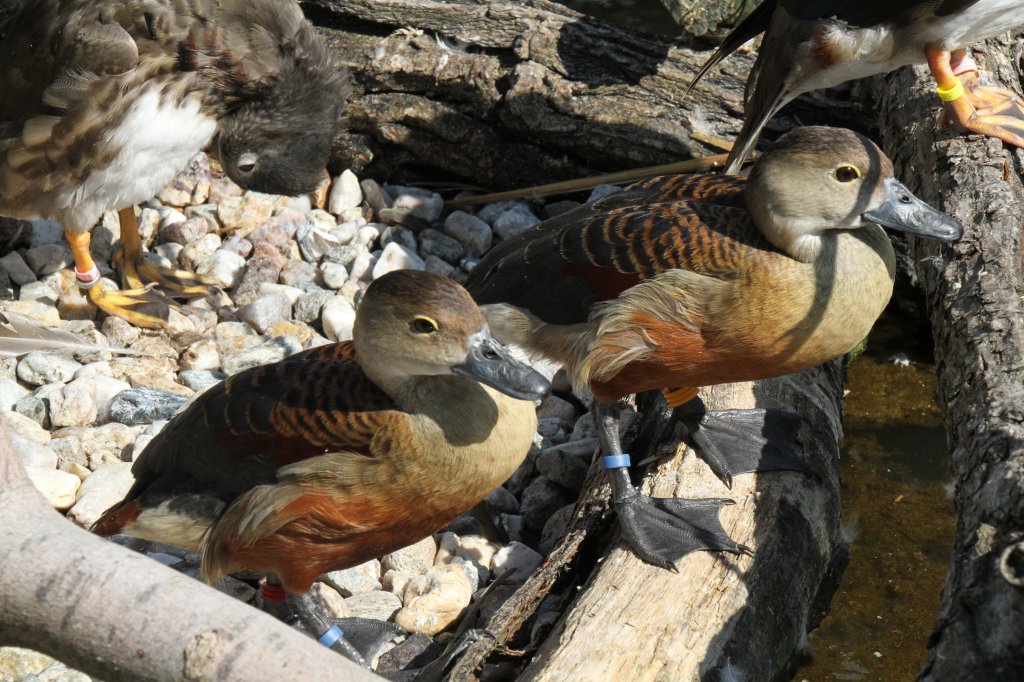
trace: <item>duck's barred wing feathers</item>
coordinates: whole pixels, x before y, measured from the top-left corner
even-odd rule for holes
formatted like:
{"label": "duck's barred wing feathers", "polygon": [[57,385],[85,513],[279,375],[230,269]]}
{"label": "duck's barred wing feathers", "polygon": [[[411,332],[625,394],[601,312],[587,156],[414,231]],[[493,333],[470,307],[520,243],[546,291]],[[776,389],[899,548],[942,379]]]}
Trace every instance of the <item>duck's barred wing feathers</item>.
{"label": "duck's barred wing feathers", "polygon": [[367,378],[355,361],[350,342],[315,348],[282,361],[246,370],[209,389],[173,420],[148,444],[133,468],[136,484],[125,500],[136,498],[159,479],[203,480],[205,487],[235,496],[257,485],[275,482],[278,468],[328,452],[348,451],[371,457],[378,448],[387,446],[379,439],[387,437],[389,426],[405,418],[388,396]]}
{"label": "duck's barred wing feathers", "polygon": [[496,246],[474,270],[466,286],[479,304],[508,303],[526,309],[547,323],[572,324],[586,321],[592,304],[613,298],[641,280],[673,268],[714,276],[728,276],[750,249],[772,250],[753,224],[745,210],[745,179],[713,175],[657,177],[564,213]]}

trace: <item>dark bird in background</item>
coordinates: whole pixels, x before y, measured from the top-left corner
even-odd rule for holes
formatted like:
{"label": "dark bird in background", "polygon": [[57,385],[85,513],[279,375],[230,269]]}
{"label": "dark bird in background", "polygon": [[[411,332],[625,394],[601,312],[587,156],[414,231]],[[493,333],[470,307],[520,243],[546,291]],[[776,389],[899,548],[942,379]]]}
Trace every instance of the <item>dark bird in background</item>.
{"label": "dark bird in background", "polygon": [[1018,147],[1024,147],[1024,103],[1013,91],[978,84],[978,67],[966,52],[966,46],[1005,33],[1024,24],[1024,4],[1018,0],[765,0],[729,34],[690,84],[691,89],[702,76],[746,42],[764,32],[764,39],[747,82],[744,123],[731,151],[725,172],[735,174],[752,150],[766,122],[789,101],[806,92],[889,71],[908,64],[927,62],[937,84],[937,90],[949,119],[959,129],[995,137]]}
{"label": "dark bird in background", "polygon": [[[331,627],[307,593],[318,576],[381,556],[424,538],[476,504],[513,474],[528,452],[537,426],[533,400],[544,397],[550,387],[542,375],[515,360],[492,338],[482,313],[463,288],[449,279],[417,271],[396,271],[373,281],[358,309],[353,341],[319,347],[239,374],[208,390],[177,416],[149,443],[132,468],[136,481],[124,500],[107,511],[91,529],[102,535],[121,533],[201,552],[203,575],[209,580],[241,569],[275,574],[288,593],[288,603],[316,636],[324,635]],[[341,639],[336,646],[359,658]]]}
{"label": "dark bird in background", "polygon": [[[163,327],[168,313],[166,298],[142,284],[146,279],[180,295],[202,295],[208,287],[192,273],[158,268],[144,260],[132,205],[152,197],[199,152],[211,147],[231,179],[246,189],[295,196],[312,190],[320,182],[347,94],[350,76],[334,62],[294,0],[20,0],[0,14],[0,202],[0,214],[25,219],[43,218],[61,221],[74,257],[78,284],[101,309],[145,327]],[[104,291],[89,251],[91,229],[106,210],[120,209],[124,291]]]}
{"label": "dark bird in background", "polygon": [[717,512],[727,500],[652,499],[638,493],[628,478],[629,457],[621,454],[618,427],[620,402],[631,393],[662,388],[694,448],[728,486],[736,473],[784,469],[807,470],[791,450],[797,419],[777,409],[706,412],[696,395],[700,386],[773,377],[812,367],[847,352],[864,339],[891,296],[895,261],[891,243],[879,225],[946,241],[961,237],[961,224],[926,205],[894,178],[892,164],[870,140],[848,130],[807,126],[787,134],[755,164],[749,179],[719,175],[666,176],[647,181],[552,218],[498,245],[474,268],[466,287],[481,306],[496,337],[562,363],[575,386],[590,388],[604,468],[612,470],[613,499],[626,539],[642,559],[667,568],[690,550],[747,551],[724,534]]}

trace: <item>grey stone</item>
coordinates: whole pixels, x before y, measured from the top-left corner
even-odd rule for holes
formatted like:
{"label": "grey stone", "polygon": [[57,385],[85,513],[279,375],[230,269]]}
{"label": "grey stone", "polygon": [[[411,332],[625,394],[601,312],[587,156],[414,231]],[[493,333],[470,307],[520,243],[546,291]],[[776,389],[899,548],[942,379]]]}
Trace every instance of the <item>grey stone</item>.
{"label": "grey stone", "polygon": [[509,541],[523,541],[524,531],[524,524],[522,516],[517,514],[502,514],[496,515],[495,524],[505,535]]}
{"label": "grey stone", "polygon": [[110,346],[125,348],[129,347],[140,338],[141,332],[138,328],[132,325],[126,320],[122,318],[112,316],[108,316],[102,323],[101,331],[108,339]]}
{"label": "grey stone", "polygon": [[220,370],[220,354],[216,342],[211,339],[204,339],[193,343],[182,353],[179,366],[183,370]]}
{"label": "grey stone", "polygon": [[355,239],[359,229],[362,226],[355,221],[348,221],[335,225],[328,233],[341,245],[350,245]]}
{"label": "grey stone", "polygon": [[496,578],[504,577],[509,583],[524,582],[543,562],[543,556],[525,544],[517,542],[513,542],[498,551],[494,556],[492,566]]}
{"label": "grey stone", "polygon": [[[350,280],[369,282],[372,278],[372,274],[379,259],[378,255],[364,251],[357,256],[350,266]],[[397,248],[402,248],[397,245],[389,245],[389,247],[394,246]]]}
{"label": "grey stone", "polygon": [[253,251],[254,247],[251,241],[234,235],[223,242],[220,248],[223,250],[234,253],[243,258],[247,258]]}
{"label": "grey stone", "polygon": [[371,618],[379,620],[391,620],[396,613],[402,608],[402,602],[398,597],[390,592],[383,591],[367,592],[356,594],[344,600],[351,617]]}
{"label": "grey stone", "polygon": [[398,571],[413,575],[417,575],[426,572],[434,563],[435,556],[437,552],[437,546],[432,536],[428,536],[416,543],[381,557],[381,570],[385,572],[392,571]]}
{"label": "grey stone", "polygon": [[531,482],[522,493],[521,500],[521,514],[527,527],[537,531],[542,530],[549,517],[560,508],[573,501],[575,496],[565,488],[544,477],[538,477]]}
{"label": "grey stone", "polygon": [[517,204],[496,218],[493,225],[495,234],[506,240],[526,231],[541,221],[523,204]]}
{"label": "grey stone", "polygon": [[46,425],[48,418],[48,401],[32,395],[29,395],[15,403],[12,407],[13,412],[30,418],[41,426]]}
{"label": "grey stone", "polygon": [[232,294],[232,298],[236,305],[243,306],[257,301],[259,297],[259,290],[261,285],[267,283],[277,283],[282,269],[280,264],[271,258],[253,257],[247,264],[241,281]]}
{"label": "grey stone", "polygon": [[68,518],[82,526],[87,528],[101,516],[104,511],[124,498],[134,481],[131,462],[115,462],[98,469],[85,479],[78,491],[76,502],[68,513]]}
{"label": "grey stone", "polygon": [[0,426],[9,433],[17,433],[30,440],[37,443],[44,444],[51,440],[51,435],[36,422],[30,418],[16,412],[0,412]]}
{"label": "grey stone", "polygon": [[367,224],[359,227],[353,240],[353,243],[359,244],[369,248],[376,243],[380,236],[380,232],[376,226]]}
{"label": "grey stone", "polygon": [[[423,270],[425,264],[420,257],[399,244],[392,242],[386,246],[377,262],[373,267],[372,274],[373,279],[377,279],[386,273],[401,269],[408,269]],[[356,270],[352,267],[352,276],[357,277]]]}
{"label": "grey stone", "polygon": [[313,291],[300,297],[296,302],[293,312],[294,319],[308,324],[313,323],[320,319],[322,310],[326,303],[334,299],[335,295],[332,291]]}
{"label": "grey stone", "polygon": [[17,433],[9,433],[8,437],[13,450],[25,466],[31,466],[44,469],[57,469],[57,456],[52,448],[29,439]]}
{"label": "grey stone", "polygon": [[331,248],[325,252],[323,257],[324,261],[337,263],[349,268],[360,255],[367,253],[366,246],[355,244],[347,244]]}
{"label": "grey stone", "polygon": [[474,257],[479,257],[490,250],[492,243],[492,229],[488,223],[481,219],[466,212],[457,210],[447,216],[444,223],[444,233],[458,240],[465,248],[468,255]]}
{"label": "grey stone", "polygon": [[0,258],[0,266],[8,275],[13,283],[21,286],[37,280],[36,275],[17,251],[13,251]]}
{"label": "grey stone", "polygon": [[70,470],[75,463],[94,471],[110,463],[128,461],[135,441],[144,429],[140,426],[129,426],[119,423],[110,423],[96,428],[80,427],[69,427],[56,431],[49,445],[58,455],[58,467],[63,470]]}
{"label": "grey stone", "polygon": [[406,210],[412,215],[429,223],[439,218],[443,210],[444,200],[439,194],[416,188],[396,186],[386,188],[394,197],[393,208]]}
{"label": "grey stone", "polygon": [[11,379],[7,378],[0,378],[0,411],[9,411],[20,400],[29,395],[30,391]]}
{"label": "grey stone", "polygon": [[326,583],[345,597],[368,592],[381,590],[381,562],[374,559],[346,569],[328,572],[321,576],[320,580]]}
{"label": "grey stone", "polygon": [[535,463],[538,471],[548,479],[572,491],[579,491],[582,487],[589,468],[588,462],[574,454],[573,448],[575,444],[570,443],[547,448],[541,452]]}
{"label": "grey stone", "polygon": [[201,204],[206,201],[209,196],[211,188],[211,170],[209,160],[206,154],[201,152],[194,157],[185,169],[180,172],[156,195],[163,203],[178,206],[185,206],[189,204]]}
{"label": "grey stone", "polygon": [[68,267],[73,261],[69,248],[61,244],[45,244],[28,249],[24,256],[26,263],[37,276],[49,274]]}
{"label": "grey stone", "polygon": [[415,252],[418,247],[416,236],[411,230],[399,225],[390,225],[384,227],[380,232],[380,241],[381,247],[387,246],[389,243],[396,242],[410,250]]}
{"label": "grey stone", "polygon": [[502,512],[507,513],[516,513],[519,509],[519,502],[515,496],[504,487],[499,487],[490,493],[483,501],[484,506],[492,516]]}
{"label": "grey stone", "polygon": [[311,263],[316,263],[330,251],[343,245],[341,241],[331,234],[309,223],[298,227],[296,234],[296,241],[299,246],[301,255],[304,260]]}
{"label": "grey stone", "polygon": [[91,384],[97,411],[97,423],[102,424],[110,421],[109,407],[118,394],[131,388],[129,383],[109,376],[97,375],[78,379],[74,382],[83,381]]}
{"label": "grey stone", "polygon": [[51,302],[55,301],[58,297],[52,286],[48,282],[40,281],[35,281],[22,286],[19,291],[17,300],[26,301],[45,299]]}
{"label": "grey stone", "polygon": [[148,388],[134,388],[117,394],[111,403],[109,409],[110,419],[125,425],[148,424],[157,420],[169,418],[186,400],[183,396],[158,389]]}
{"label": "grey stone", "polygon": [[360,185],[364,199],[368,206],[376,213],[393,205],[393,200],[389,193],[380,186],[375,180],[369,179],[362,179]]}
{"label": "grey stone", "polygon": [[347,169],[334,179],[328,201],[328,210],[333,214],[338,215],[349,209],[358,207],[363,199],[362,191],[357,177],[351,170]]}
{"label": "grey stone", "polygon": [[185,370],[179,373],[179,378],[182,384],[195,391],[200,392],[222,381],[226,377],[225,373],[205,370]]}
{"label": "grey stone", "polygon": [[[196,273],[209,278],[216,284],[224,288],[233,288],[241,282],[246,262],[244,258],[233,252],[221,249],[217,249],[196,267]],[[183,254],[194,245],[193,243],[184,249]]]}
{"label": "grey stone", "polygon": [[54,428],[58,428],[70,426],[84,426],[97,422],[98,412],[95,396],[95,383],[87,378],[73,381],[49,395],[51,422]]}
{"label": "grey stone", "polygon": [[35,351],[22,357],[18,364],[17,375],[20,380],[32,386],[39,386],[45,384],[58,382],[63,383],[70,381],[81,364],[68,358],[44,351]]}
{"label": "grey stone", "polygon": [[547,521],[544,525],[541,536],[539,547],[542,554],[546,555],[550,553],[565,534],[574,513],[576,505],[573,503],[565,506],[555,512]]}
{"label": "grey stone", "polygon": [[435,255],[426,256],[424,263],[424,271],[446,277],[451,277],[455,271],[455,267]]}
{"label": "grey stone", "polygon": [[352,335],[355,318],[355,310],[351,302],[342,296],[336,296],[323,307],[321,317],[325,335],[333,341],[344,341],[352,339]]}
{"label": "grey stone", "polygon": [[420,254],[425,258],[432,255],[441,258],[450,263],[458,263],[465,252],[465,248],[458,240],[431,228],[422,231],[419,236],[420,244]]}
{"label": "grey stone", "polygon": [[239,319],[249,324],[260,333],[265,333],[278,322],[291,319],[291,302],[287,294],[279,292],[268,296],[262,296],[239,308],[236,313]]}
{"label": "grey stone", "polygon": [[341,288],[348,279],[348,272],[346,268],[338,263],[329,262],[325,262],[320,265],[321,278],[324,285],[330,289],[336,290]]}
{"label": "grey stone", "polygon": [[494,221],[504,212],[519,204],[527,208],[526,204],[516,200],[508,200],[485,205],[478,210],[475,215],[480,219],[493,226]]}
{"label": "grey stone", "polygon": [[574,424],[576,417],[576,409],[573,404],[557,396],[549,395],[542,403],[537,412],[538,419],[551,418],[555,418],[561,421],[567,426]]}
{"label": "grey stone", "polygon": [[161,239],[184,246],[200,238],[208,233],[209,226],[206,220],[201,218],[193,218],[189,219],[161,225],[159,232]]}
{"label": "grey stone", "polygon": [[620,192],[622,189],[619,185],[603,184],[599,184],[593,188],[585,203],[592,203],[606,196]]}
{"label": "grey stone", "polygon": [[317,270],[315,266],[302,260],[290,260],[281,271],[279,282],[284,285],[294,286],[306,282],[310,282],[315,279]]}
{"label": "grey stone", "polygon": [[272,338],[255,346],[231,355],[222,354],[222,372],[230,376],[249,368],[278,361],[302,350],[302,345],[296,338],[286,336]]}

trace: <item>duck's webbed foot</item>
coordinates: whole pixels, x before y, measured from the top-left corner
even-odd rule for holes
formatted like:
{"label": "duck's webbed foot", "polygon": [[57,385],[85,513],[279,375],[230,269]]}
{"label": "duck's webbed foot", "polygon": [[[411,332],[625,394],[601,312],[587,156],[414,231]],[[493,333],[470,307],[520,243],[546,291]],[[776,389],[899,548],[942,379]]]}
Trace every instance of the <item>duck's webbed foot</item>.
{"label": "duck's webbed foot", "polygon": [[138,327],[157,329],[165,327],[169,318],[170,307],[167,298],[157,291],[151,285],[135,289],[107,291],[100,282],[87,289],[88,298],[100,309],[109,315],[121,317]]}
{"label": "duck's webbed foot", "polygon": [[774,471],[796,471],[811,475],[816,473],[795,452],[796,437],[801,421],[798,415],[778,409],[757,409],[708,411],[698,396],[675,408],[672,418],[683,427],[682,437],[709,466],[719,479],[731,489],[733,476],[742,473]]}
{"label": "duck's webbed foot", "polygon": [[385,645],[404,633],[399,627],[391,623],[374,619],[358,618],[329,619],[312,597],[307,594],[295,594],[289,592],[287,596],[288,605],[305,627],[319,642],[366,668]]}
{"label": "duck's webbed foot", "polygon": [[673,571],[676,561],[692,551],[725,551],[737,554],[752,552],[749,548],[733,540],[727,535],[718,518],[718,512],[724,505],[732,504],[732,500],[717,498],[708,499],[652,498],[641,494],[629,480],[630,457],[621,452],[618,430],[619,405],[607,405],[594,401],[594,416],[598,438],[604,455],[600,463],[609,473],[613,488],[613,504],[619,516],[624,538],[638,556],[647,562]]}

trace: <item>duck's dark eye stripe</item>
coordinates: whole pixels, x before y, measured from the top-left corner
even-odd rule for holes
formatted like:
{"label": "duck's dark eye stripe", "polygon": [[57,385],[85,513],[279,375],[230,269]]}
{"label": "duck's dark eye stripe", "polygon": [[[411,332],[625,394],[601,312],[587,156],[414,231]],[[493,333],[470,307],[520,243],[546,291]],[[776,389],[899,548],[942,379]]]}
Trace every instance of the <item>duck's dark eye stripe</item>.
{"label": "duck's dark eye stripe", "polygon": [[835,168],[833,174],[837,180],[845,183],[860,178],[861,174],[860,170],[855,166],[851,164],[842,164]]}

